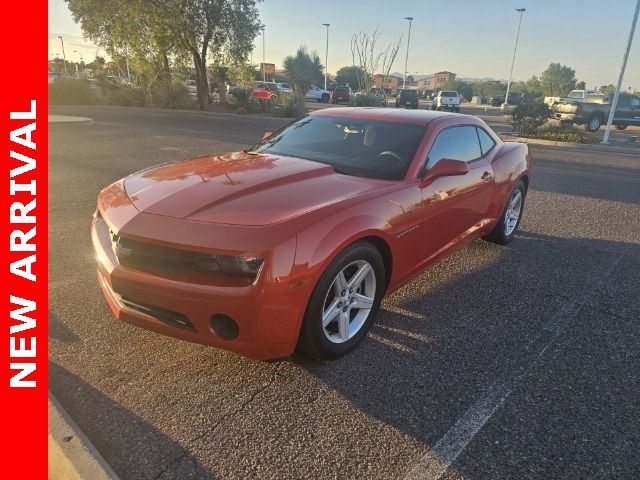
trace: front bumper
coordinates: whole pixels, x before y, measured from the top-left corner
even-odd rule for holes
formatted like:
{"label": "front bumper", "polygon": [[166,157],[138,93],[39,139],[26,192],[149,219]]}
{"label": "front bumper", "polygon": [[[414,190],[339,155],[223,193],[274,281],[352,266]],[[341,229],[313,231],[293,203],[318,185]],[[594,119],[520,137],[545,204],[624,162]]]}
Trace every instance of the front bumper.
{"label": "front bumper", "polygon": [[[255,281],[248,280],[188,278],[132,269],[120,265],[112,249],[110,226],[99,216],[92,221],[91,234],[97,265],[99,282],[103,294],[115,316],[119,319],[146,329],[185,340],[228,350],[257,359],[279,358],[291,354],[295,349],[308,297],[290,286],[290,273],[295,252],[295,237],[277,247],[272,256],[266,259],[262,270]],[[216,314],[221,314],[232,318],[238,326],[238,335],[232,339],[226,339],[214,331],[211,317]],[[179,219],[167,219],[168,223]]]}

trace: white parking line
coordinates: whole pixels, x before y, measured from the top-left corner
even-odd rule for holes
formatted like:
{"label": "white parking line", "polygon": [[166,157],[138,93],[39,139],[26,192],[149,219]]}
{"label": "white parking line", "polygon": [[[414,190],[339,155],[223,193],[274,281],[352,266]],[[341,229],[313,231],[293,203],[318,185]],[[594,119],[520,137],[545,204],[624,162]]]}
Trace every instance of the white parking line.
{"label": "white parking line", "polygon": [[406,476],[404,480],[437,480],[441,478],[466,447],[525,377],[544,353],[564,331],[566,327],[577,315],[586,304],[590,297],[597,291],[614,269],[624,255],[625,251],[608,259],[602,270],[592,273],[587,279],[580,295],[572,302],[565,303],[555,314],[543,329],[542,333],[529,343],[525,351],[527,361],[519,369],[517,365],[494,382],[482,395],[455,423],[447,432]]}

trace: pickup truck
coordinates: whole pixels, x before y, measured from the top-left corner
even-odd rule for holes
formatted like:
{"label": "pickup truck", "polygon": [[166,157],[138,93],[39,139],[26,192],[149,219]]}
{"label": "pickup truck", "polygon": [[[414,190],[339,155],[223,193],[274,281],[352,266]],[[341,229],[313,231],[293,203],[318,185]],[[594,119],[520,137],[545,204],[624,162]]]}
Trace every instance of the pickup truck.
{"label": "pickup truck", "polygon": [[460,112],[460,106],[461,100],[458,92],[454,91],[440,91],[433,100],[432,107],[433,110],[445,110],[455,112]]}
{"label": "pickup truck", "polygon": [[[610,105],[613,98],[613,94],[588,94],[584,101],[576,101],[568,103],[558,103],[554,105],[552,109],[554,118],[558,120],[561,125],[584,124],[588,132],[594,132],[607,122],[610,111]],[[636,95],[621,93],[619,97],[617,106],[613,120],[613,124],[617,129],[622,130],[631,125],[640,126],[640,97]]]}
{"label": "pickup truck", "polygon": [[320,102],[329,103],[331,96],[331,92],[322,89],[315,85],[312,85],[308,91],[305,96],[307,100],[317,100],[315,101]]}
{"label": "pickup truck", "polygon": [[583,102],[589,95],[597,94],[596,90],[587,90],[580,89],[576,90],[572,90],[566,97],[554,97],[552,96],[544,98],[544,102],[549,108],[553,108],[553,105],[560,103]]}

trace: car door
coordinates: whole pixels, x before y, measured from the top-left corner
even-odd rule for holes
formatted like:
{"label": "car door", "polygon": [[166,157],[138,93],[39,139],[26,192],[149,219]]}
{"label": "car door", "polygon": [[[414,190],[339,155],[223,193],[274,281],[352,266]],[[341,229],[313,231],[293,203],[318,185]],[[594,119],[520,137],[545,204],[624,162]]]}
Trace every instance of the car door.
{"label": "car door", "polygon": [[444,252],[475,232],[487,221],[488,213],[495,186],[493,170],[491,163],[495,149],[495,141],[482,129],[473,125],[458,125],[445,128],[439,132],[432,145],[426,160],[425,173],[442,159],[464,160],[468,165],[469,171],[463,175],[440,177],[426,183],[422,189],[423,225],[421,229],[423,237],[423,259],[428,260]]}
{"label": "car door", "polygon": [[640,125],[640,97],[629,95],[620,95],[614,118],[613,123],[617,125]]}

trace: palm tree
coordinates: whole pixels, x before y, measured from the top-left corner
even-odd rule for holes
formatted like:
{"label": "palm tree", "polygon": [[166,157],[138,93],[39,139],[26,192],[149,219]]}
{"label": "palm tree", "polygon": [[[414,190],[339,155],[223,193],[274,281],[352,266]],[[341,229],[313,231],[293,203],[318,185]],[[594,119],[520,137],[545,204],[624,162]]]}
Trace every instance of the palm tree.
{"label": "palm tree", "polygon": [[294,56],[287,56],[283,62],[284,68],[294,86],[294,92],[304,96],[312,84],[320,83],[320,81],[323,77],[323,66],[318,55],[315,51],[310,54],[305,46],[300,46]]}

